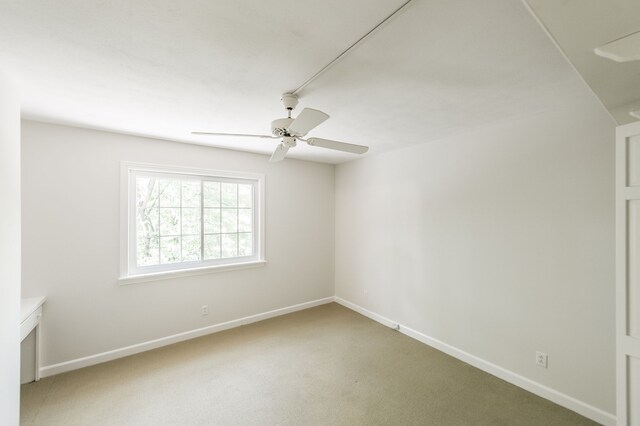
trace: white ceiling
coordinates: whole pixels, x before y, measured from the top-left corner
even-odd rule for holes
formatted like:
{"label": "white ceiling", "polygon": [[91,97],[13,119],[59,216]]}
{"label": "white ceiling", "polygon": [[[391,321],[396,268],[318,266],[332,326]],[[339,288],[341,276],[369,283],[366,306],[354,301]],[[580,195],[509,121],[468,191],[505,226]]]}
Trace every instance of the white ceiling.
{"label": "white ceiling", "polygon": [[[192,130],[269,134],[269,121],[284,115],[279,94],[296,88],[404,2],[400,0],[325,0],[164,1],[136,0],[47,0],[13,1],[0,0],[0,66],[11,68],[23,80],[23,116],[33,119],[270,154],[278,142],[270,140],[224,139],[189,135]],[[309,135],[371,146],[369,155],[439,138],[551,108],[580,99],[585,93],[583,84],[519,0],[416,0],[300,94],[299,111],[306,106],[323,110],[332,117]],[[358,156],[302,145],[290,151],[290,157],[338,163]]]}
{"label": "white ceiling", "polygon": [[617,122],[623,124],[637,120],[629,115],[630,111],[640,109],[640,61],[619,63],[596,55],[593,49],[640,30],[640,0],[590,0],[527,0],[532,10],[541,21],[580,74],[598,96]]}

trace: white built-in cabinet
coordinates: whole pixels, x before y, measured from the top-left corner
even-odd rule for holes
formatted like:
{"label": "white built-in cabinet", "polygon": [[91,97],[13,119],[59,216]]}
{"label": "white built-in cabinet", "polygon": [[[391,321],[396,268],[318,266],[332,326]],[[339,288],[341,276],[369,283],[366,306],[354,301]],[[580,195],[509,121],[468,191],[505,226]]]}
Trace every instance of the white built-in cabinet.
{"label": "white built-in cabinet", "polygon": [[618,425],[631,426],[640,426],[640,122],[618,127],[616,141],[616,284],[617,398],[617,413]]}

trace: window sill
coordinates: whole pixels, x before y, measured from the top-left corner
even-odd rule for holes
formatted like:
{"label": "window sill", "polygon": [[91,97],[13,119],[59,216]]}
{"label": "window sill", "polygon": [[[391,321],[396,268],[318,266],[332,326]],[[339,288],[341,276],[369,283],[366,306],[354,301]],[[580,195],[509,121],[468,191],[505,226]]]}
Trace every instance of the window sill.
{"label": "window sill", "polygon": [[179,270],[137,275],[120,277],[118,280],[120,285],[126,285],[145,282],[162,280],[199,275],[243,269],[254,268],[264,266],[267,262],[264,260],[257,260],[248,262],[210,266],[183,270]]}

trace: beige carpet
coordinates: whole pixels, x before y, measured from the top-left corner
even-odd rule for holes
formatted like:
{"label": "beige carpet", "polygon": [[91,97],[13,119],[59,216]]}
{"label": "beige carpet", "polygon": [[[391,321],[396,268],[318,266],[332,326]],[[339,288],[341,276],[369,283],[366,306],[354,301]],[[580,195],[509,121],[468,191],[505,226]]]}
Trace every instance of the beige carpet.
{"label": "beige carpet", "polygon": [[570,425],[594,424],[587,419],[485,373],[336,304],[329,304],[91,367],[63,374],[22,386],[21,424],[30,425],[407,425]]}

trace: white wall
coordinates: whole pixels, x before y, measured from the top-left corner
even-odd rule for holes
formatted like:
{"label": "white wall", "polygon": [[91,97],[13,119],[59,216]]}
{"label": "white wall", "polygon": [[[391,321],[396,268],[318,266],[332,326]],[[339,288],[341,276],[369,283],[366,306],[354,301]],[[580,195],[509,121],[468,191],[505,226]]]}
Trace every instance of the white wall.
{"label": "white wall", "polygon": [[[614,200],[613,123],[597,102],[588,96],[583,103],[461,135],[337,166],[335,177],[335,291],[336,295],[490,362],[612,414],[614,410]],[[43,365],[50,365],[269,310],[330,296],[334,293],[334,166],[291,160],[271,165],[264,156],[25,121],[23,125],[23,296],[47,295],[43,326]],[[119,286],[119,160],[267,173],[267,267]],[[542,369],[534,365],[535,350],[549,352],[549,369]],[[200,316],[200,305],[209,304],[209,317]]]}
{"label": "white wall", "polygon": [[[23,211],[23,296],[47,295],[42,328],[42,365],[46,366],[223,322],[333,295],[334,264],[334,166],[288,159],[280,163],[270,164],[266,156],[75,128],[24,121],[22,147]],[[121,160],[213,169],[266,173],[266,267],[239,270],[122,286],[118,285],[119,267],[119,177]],[[201,316],[199,309],[206,303],[209,307],[209,316]]]}
{"label": "white wall", "polygon": [[20,210],[20,109],[17,95],[6,77],[0,72],[0,198],[1,202],[0,213],[0,414],[3,424],[16,426],[19,422],[19,399],[20,345],[19,331],[20,317],[20,272],[21,242],[20,229],[21,225]]}
{"label": "white wall", "polygon": [[[586,96],[583,103],[461,135],[339,165],[336,170],[336,295],[406,326],[605,411],[615,414],[614,318],[614,123],[592,96]],[[533,362],[536,349],[549,353],[549,369],[538,368]]]}

